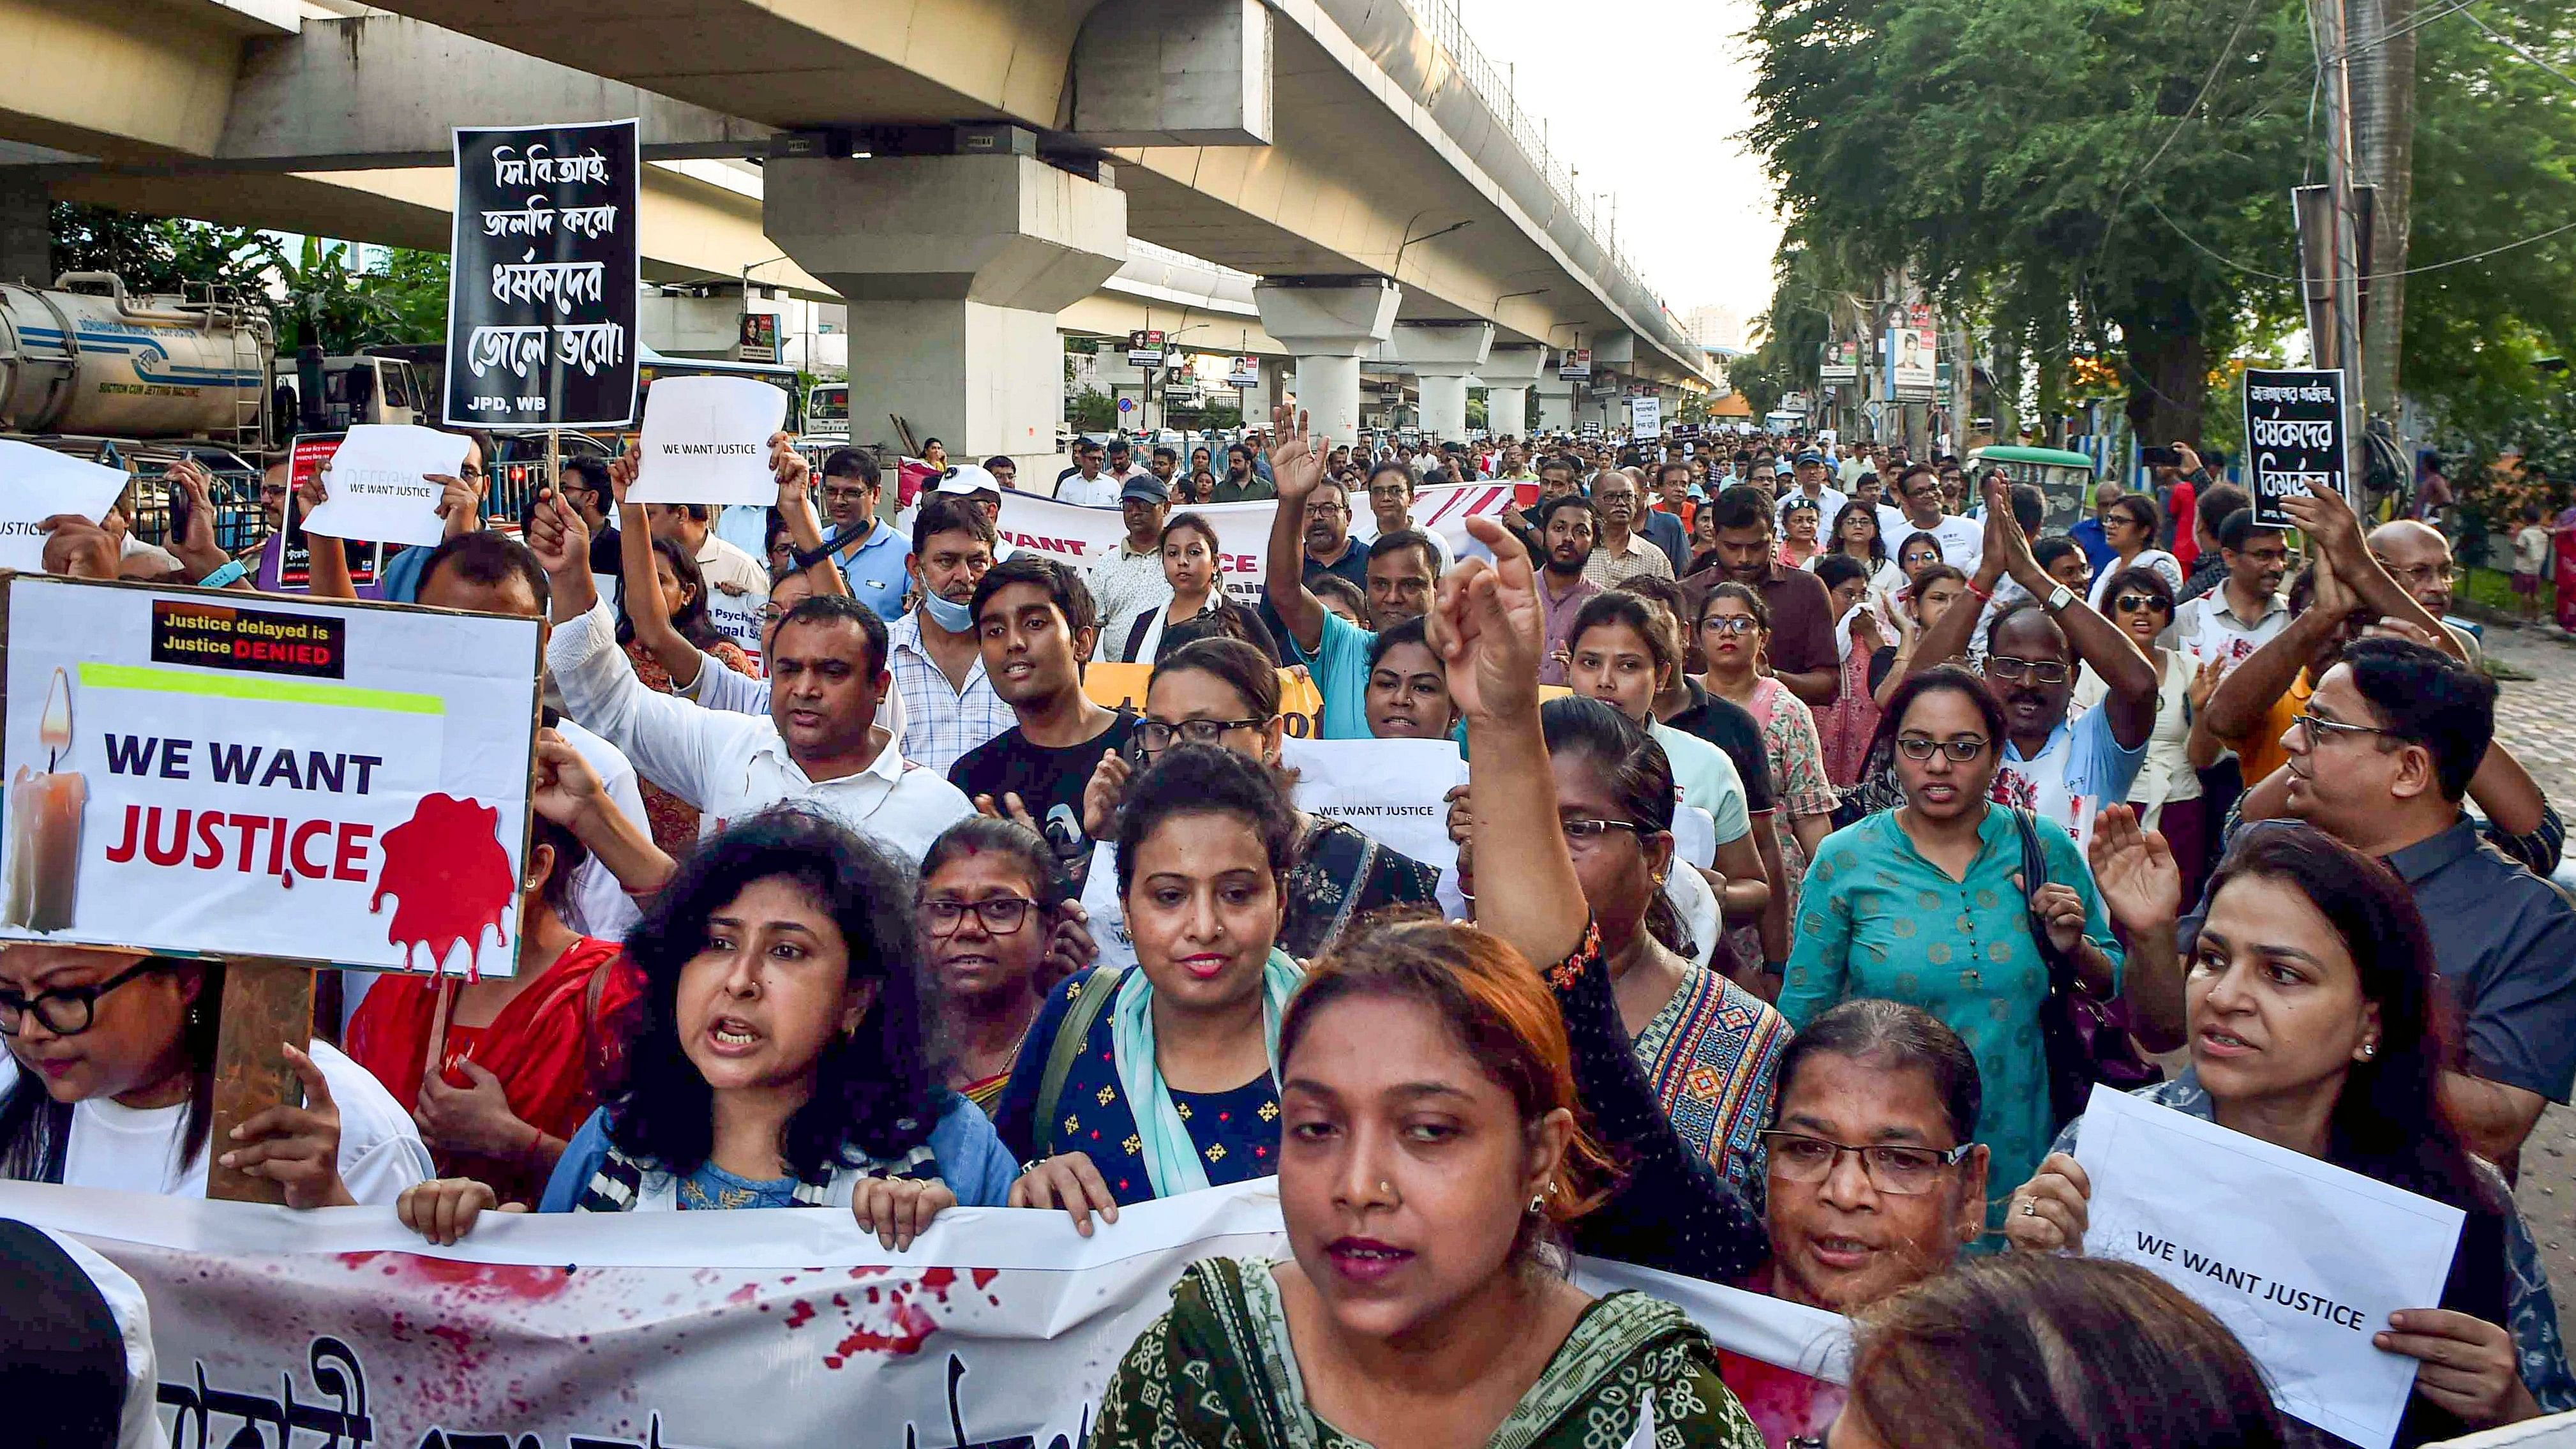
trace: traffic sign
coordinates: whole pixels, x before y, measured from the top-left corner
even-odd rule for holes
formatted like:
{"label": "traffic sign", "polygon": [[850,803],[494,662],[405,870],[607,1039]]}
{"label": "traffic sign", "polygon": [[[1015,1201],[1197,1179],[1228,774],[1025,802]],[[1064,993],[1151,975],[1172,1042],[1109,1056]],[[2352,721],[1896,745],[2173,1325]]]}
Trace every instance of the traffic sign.
{"label": "traffic sign", "polygon": [[1135,411],[1135,400],[1130,397],[1120,397],[1117,401],[1117,411],[1123,414]]}

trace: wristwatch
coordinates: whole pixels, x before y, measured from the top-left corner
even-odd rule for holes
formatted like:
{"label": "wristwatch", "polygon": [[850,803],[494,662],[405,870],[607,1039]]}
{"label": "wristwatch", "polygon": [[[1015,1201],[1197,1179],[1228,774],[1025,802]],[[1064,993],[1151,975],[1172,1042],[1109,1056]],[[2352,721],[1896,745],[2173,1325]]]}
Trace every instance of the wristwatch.
{"label": "wristwatch", "polygon": [[2045,606],[2052,613],[2062,610],[2077,601],[2078,596],[2066,585],[2059,583],[2045,599]]}

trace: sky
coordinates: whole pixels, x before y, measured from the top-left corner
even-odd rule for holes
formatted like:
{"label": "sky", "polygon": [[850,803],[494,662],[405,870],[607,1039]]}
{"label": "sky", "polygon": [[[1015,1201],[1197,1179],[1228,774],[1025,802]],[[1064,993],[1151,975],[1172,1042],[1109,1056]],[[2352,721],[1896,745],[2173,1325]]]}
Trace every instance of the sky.
{"label": "sky", "polygon": [[1738,138],[1753,120],[1747,97],[1756,74],[1745,30],[1756,14],[1752,0],[1617,0],[1610,6],[1578,0],[1448,0],[1457,6],[1477,47],[1499,68],[1510,63],[1522,110],[1547,120],[1550,149],[1580,172],[1578,188],[1617,196],[1617,240],[1647,281],[1679,318],[1705,303],[1730,306],[1749,321],[1767,307],[1780,226],[1758,160]]}

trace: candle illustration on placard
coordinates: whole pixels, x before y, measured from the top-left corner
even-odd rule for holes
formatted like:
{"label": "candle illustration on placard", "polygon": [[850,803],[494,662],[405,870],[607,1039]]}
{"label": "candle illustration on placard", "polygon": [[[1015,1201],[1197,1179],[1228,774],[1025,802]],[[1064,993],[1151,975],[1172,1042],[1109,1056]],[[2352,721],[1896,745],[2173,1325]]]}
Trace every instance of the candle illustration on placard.
{"label": "candle illustration on placard", "polygon": [[38,775],[22,764],[8,786],[9,826],[9,875],[6,920],[10,924],[42,932],[62,931],[73,923],[82,824],[86,803],[86,779],[80,773],[57,770],[72,741],[69,680],[63,669],[54,670],[38,729],[38,742],[48,753],[48,770]]}

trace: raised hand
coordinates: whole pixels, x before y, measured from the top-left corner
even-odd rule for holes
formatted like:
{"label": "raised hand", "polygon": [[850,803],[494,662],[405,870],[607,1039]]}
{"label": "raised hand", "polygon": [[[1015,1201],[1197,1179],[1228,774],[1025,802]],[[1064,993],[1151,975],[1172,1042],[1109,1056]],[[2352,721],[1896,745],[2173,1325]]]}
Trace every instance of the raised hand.
{"label": "raised hand", "polygon": [[1310,436],[1308,413],[1283,405],[1274,410],[1275,441],[1270,454],[1274,484],[1281,509],[1299,508],[1323,479],[1330,448],[1329,439]]}
{"label": "raised hand", "polygon": [[2351,576],[2358,576],[2366,553],[2360,521],[2339,491],[2328,489],[2280,499],[2280,507],[2316,546],[2317,551],[2338,568],[2348,570]]}
{"label": "raised hand", "polygon": [[524,518],[523,541],[550,576],[560,578],[573,572],[588,577],[590,533],[581,516],[552,488],[541,491]]}
{"label": "raised hand", "polygon": [[1538,673],[1545,635],[1544,610],[1527,550],[1500,522],[1482,516],[1467,520],[1468,530],[1494,554],[1494,563],[1470,559],[1440,579],[1426,623],[1426,638],[1446,667],[1454,700],[1465,715],[1501,718],[1537,710]]}
{"label": "raised hand", "polygon": [[2004,1225],[2007,1240],[2015,1250],[2049,1252],[2066,1251],[2080,1254],[2089,1218],[2089,1177],[2071,1154],[2053,1153],[2045,1158],[2033,1178],[2010,1196]]}
{"label": "raised hand", "polygon": [[2125,804],[2105,805],[2096,820],[2087,856],[2106,910],[2113,920],[2136,936],[2174,925],[2181,911],[2182,873],[2164,836],[2141,826],[2134,808]]}
{"label": "raised hand", "polygon": [[606,803],[604,783],[586,759],[554,730],[540,729],[535,742],[536,769],[529,803],[541,816],[570,830],[585,812]]}
{"label": "raised hand", "polygon": [[[781,430],[770,437],[770,466],[778,486],[777,507],[783,510],[797,510],[806,506],[812,467],[803,455],[794,448],[794,435]],[[620,488],[619,497],[622,503],[623,492]]]}

